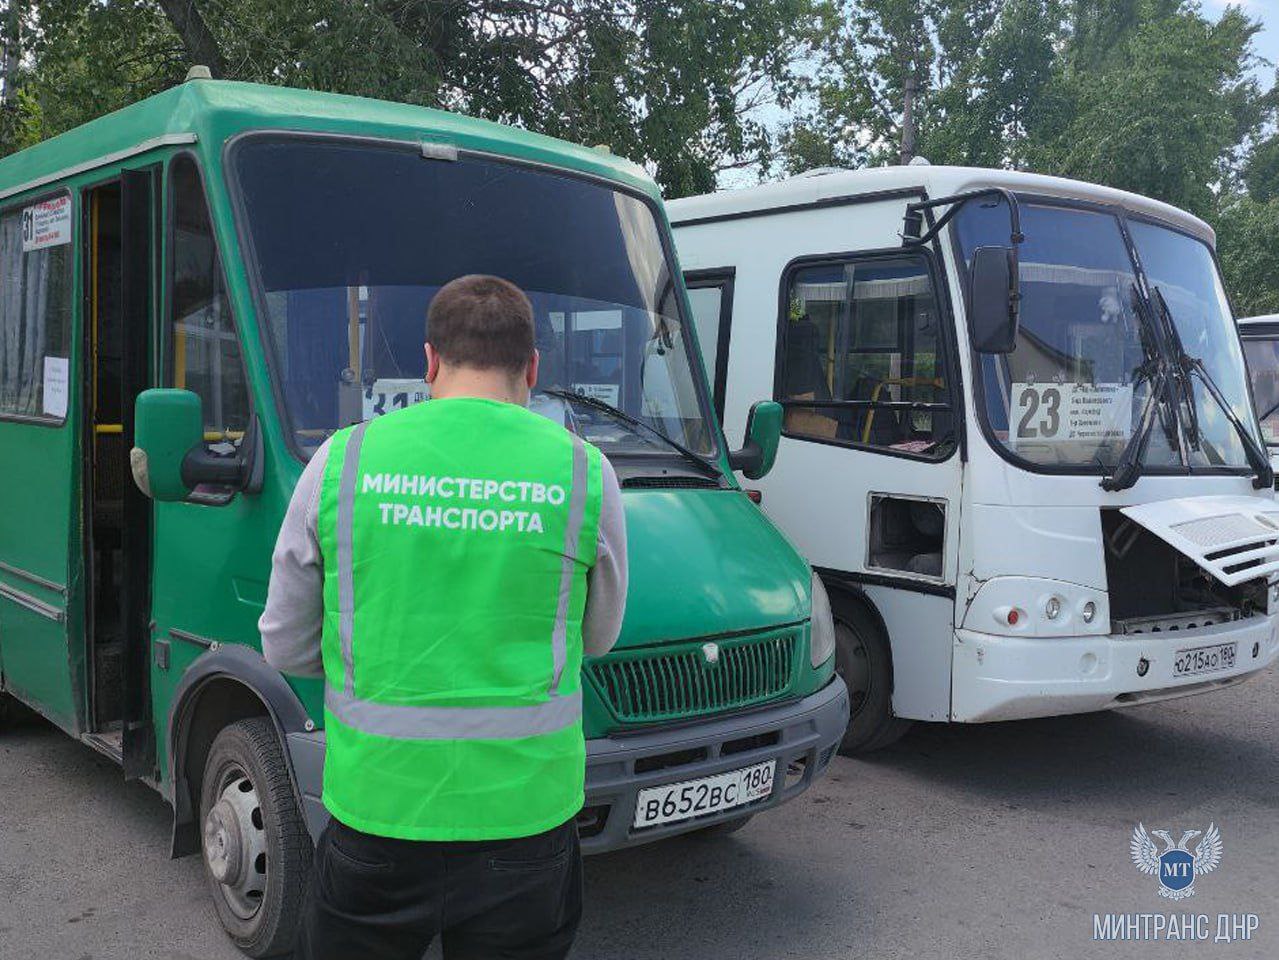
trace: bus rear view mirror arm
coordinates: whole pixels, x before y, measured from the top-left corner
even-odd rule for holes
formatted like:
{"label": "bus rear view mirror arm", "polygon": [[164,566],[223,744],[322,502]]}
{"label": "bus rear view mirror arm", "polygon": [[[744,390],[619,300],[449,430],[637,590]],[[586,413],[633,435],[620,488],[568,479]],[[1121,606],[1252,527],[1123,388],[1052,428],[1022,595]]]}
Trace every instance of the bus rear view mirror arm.
{"label": "bus rear view mirror arm", "polygon": [[220,456],[206,447],[200,398],[194,392],[178,389],[150,389],[138,395],[135,407],[135,445],[130,453],[130,465],[135,483],[145,495],[162,502],[184,501],[202,484],[255,493],[261,487],[263,461],[261,433],[256,418],[252,418],[235,453]]}
{"label": "bus rear view mirror arm", "polygon": [[[1007,354],[1013,351],[1018,330],[1020,299],[1019,246],[1026,239],[1021,229],[1020,207],[1016,194],[1003,187],[989,187],[907,204],[901,237],[904,247],[923,246],[933,241],[968,202],[985,199],[989,205],[1002,203],[1008,212],[1010,232],[1008,246],[980,247],[974,250],[969,273],[969,310],[974,349],[983,354]],[[932,220],[930,211],[943,207],[948,208],[937,218]],[[930,217],[927,231],[923,231],[926,215]]]}
{"label": "bus rear view mirror arm", "polygon": [[1014,247],[984,246],[976,249],[973,253],[971,265],[969,298],[970,324],[974,349],[983,354],[1009,354],[1015,349],[1019,323],[1019,293],[1016,281],[1017,258]]}
{"label": "bus rear view mirror arm", "polygon": [[743,448],[729,453],[730,467],[752,480],[760,479],[770,471],[775,461],[782,428],[783,409],[780,404],[770,401],[761,401],[753,405],[748,416]]}

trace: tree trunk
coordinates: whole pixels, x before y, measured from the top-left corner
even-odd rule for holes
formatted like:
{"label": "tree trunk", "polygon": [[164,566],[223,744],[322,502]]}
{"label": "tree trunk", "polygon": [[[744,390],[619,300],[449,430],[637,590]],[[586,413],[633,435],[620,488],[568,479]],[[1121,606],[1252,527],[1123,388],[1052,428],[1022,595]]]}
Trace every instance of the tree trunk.
{"label": "tree trunk", "polygon": [[199,11],[194,0],[159,0],[159,4],[181,39],[192,64],[207,65],[213,78],[223,77],[225,73],[224,62],[216,41]]}
{"label": "tree trunk", "polygon": [[5,6],[2,45],[2,58],[0,64],[0,108],[10,107],[16,102],[15,89],[15,78],[21,59],[21,31],[22,11],[18,0],[10,0]]}

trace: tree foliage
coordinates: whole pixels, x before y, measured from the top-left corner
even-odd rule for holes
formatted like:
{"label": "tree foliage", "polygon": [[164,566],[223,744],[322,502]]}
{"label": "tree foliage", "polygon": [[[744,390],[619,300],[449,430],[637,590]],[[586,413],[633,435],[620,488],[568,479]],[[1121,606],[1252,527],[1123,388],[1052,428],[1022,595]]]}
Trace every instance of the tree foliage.
{"label": "tree foliage", "polygon": [[[791,42],[812,15],[809,0],[344,0],[42,0],[22,5],[23,68],[8,80],[39,107],[39,136],[52,134],[180,81],[189,64],[205,63],[215,76],[349,93],[442,107],[523,126],[583,143],[605,143],[650,168],[671,195],[714,189],[718,170],[759,163],[772,149],[769,128],[757,118],[760,102],[787,96],[796,60]],[[0,146],[9,152],[30,140],[8,135]]]}
{"label": "tree foliage", "polygon": [[8,153],[181,81],[189,65],[203,61],[218,75],[445,107],[589,144],[602,143],[648,166],[670,197],[711,190],[722,173],[739,167],[766,176],[833,164],[853,166],[898,161],[905,84],[916,85],[917,151],[933,162],[1038,170],[1131,189],[1192,210],[1219,227],[1222,264],[1240,310],[1279,307],[1279,276],[1262,248],[1279,230],[1279,134],[1272,134],[1276,96],[1258,88],[1252,42],[1258,27],[1241,5],[1214,16],[1187,0],[416,0],[0,0],[5,72],[0,93],[0,153]]}
{"label": "tree foliage", "polygon": [[1279,272],[1261,251],[1243,248],[1279,231],[1279,135],[1260,138],[1273,119],[1275,96],[1258,88],[1252,43],[1259,26],[1241,7],[1230,7],[1213,20],[1195,3],[1178,0],[829,0],[823,8],[823,38],[804,104],[784,130],[777,166],[791,172],[826,164],[858,165],[896,162],[901,143],[903,94],[908,77],[916,82],[917,151],[932,162],[1019,168],[1102,183],[1151,196],[1191,210],[1220,228],[1220,257],[1240,309],[1279,302]]}

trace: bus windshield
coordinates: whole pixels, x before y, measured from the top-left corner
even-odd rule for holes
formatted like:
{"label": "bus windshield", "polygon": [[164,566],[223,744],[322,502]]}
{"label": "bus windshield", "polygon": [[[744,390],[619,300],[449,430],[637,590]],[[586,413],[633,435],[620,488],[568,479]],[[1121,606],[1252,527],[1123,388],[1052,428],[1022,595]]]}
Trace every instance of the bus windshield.
{"label": "bus windshield", "polygon": [[1249,335],[1244,329],[1243,345],[1249,371],[1254,402],[1266,444],[1273,448],[1279,445],[1279,336],[1274,335],[1258,336]]}
{"label": "bus windshield", "polygon": [[[298,451],[307,457],[335,429],[426,399],[424,344],[427,307],[438,288],[455,277],[476,273],[499,275],[522,287],[533,305],[541,374],[530,407],[575,428],[609,455],[675,453],[660,434],[701,456],[713,456],[716,447],[693,343],[681,316],[678,291],[654,213],[646,201],[603,184],[557,172],[462,154],[457,160],[427,158],[413,145],[274,136],[247,139],[234,150],[235,181],[279,391]],[[602,408],[541,391],[583,393],[643,422],[639,426]]]}
{"label": "bus windshield", "polygon": [[[1107,473],[1115,467],[1139,425],[1152,386],[1151,359],[1160,348],[1153,291],[1159,290],[1187,356],[1199,359],[1240,421],[1256,435],[1242,352],[1211,249],[1195,238],[1147,221],[1121,220],[1109,211],[1023,201],[1020,212],[1025,240],[1020,246],[1021,316],[1015,351],[1005,356],[981,354],[979,404],[994,438],[1012,457],[1036,465]],[[1147,471],[1249,467],[1244,445],[1226,413],[1199,378],[1187,378],[1194,408],[1162,402],[1141,463]],[[1007,245],[1009,221],[1004,201],[969,202],[956,217],[955,234],[966,262],[980,245]],[[1126,228],[1152,296],[1144,294],[1125,232]]]}

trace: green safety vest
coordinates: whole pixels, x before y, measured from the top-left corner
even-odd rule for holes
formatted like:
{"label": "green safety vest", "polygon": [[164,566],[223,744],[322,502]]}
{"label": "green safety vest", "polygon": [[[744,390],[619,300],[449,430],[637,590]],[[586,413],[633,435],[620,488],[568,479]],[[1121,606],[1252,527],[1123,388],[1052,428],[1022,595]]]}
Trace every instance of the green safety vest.
{"label": "green safety vest", "polygon": [[326,739],[323,800],[331,814],[350,827],[376,835],[419,840],[477,840],[530,836],[574,817],[584,802],[585,745],[581,717],[582,627],[588,572],[596,560],[602,481],[600,451],[553,422],[517,405],[475,398],[432,400],[338,432],[332,439],[321,488],[317,523],[324,568],[323,648]]}

